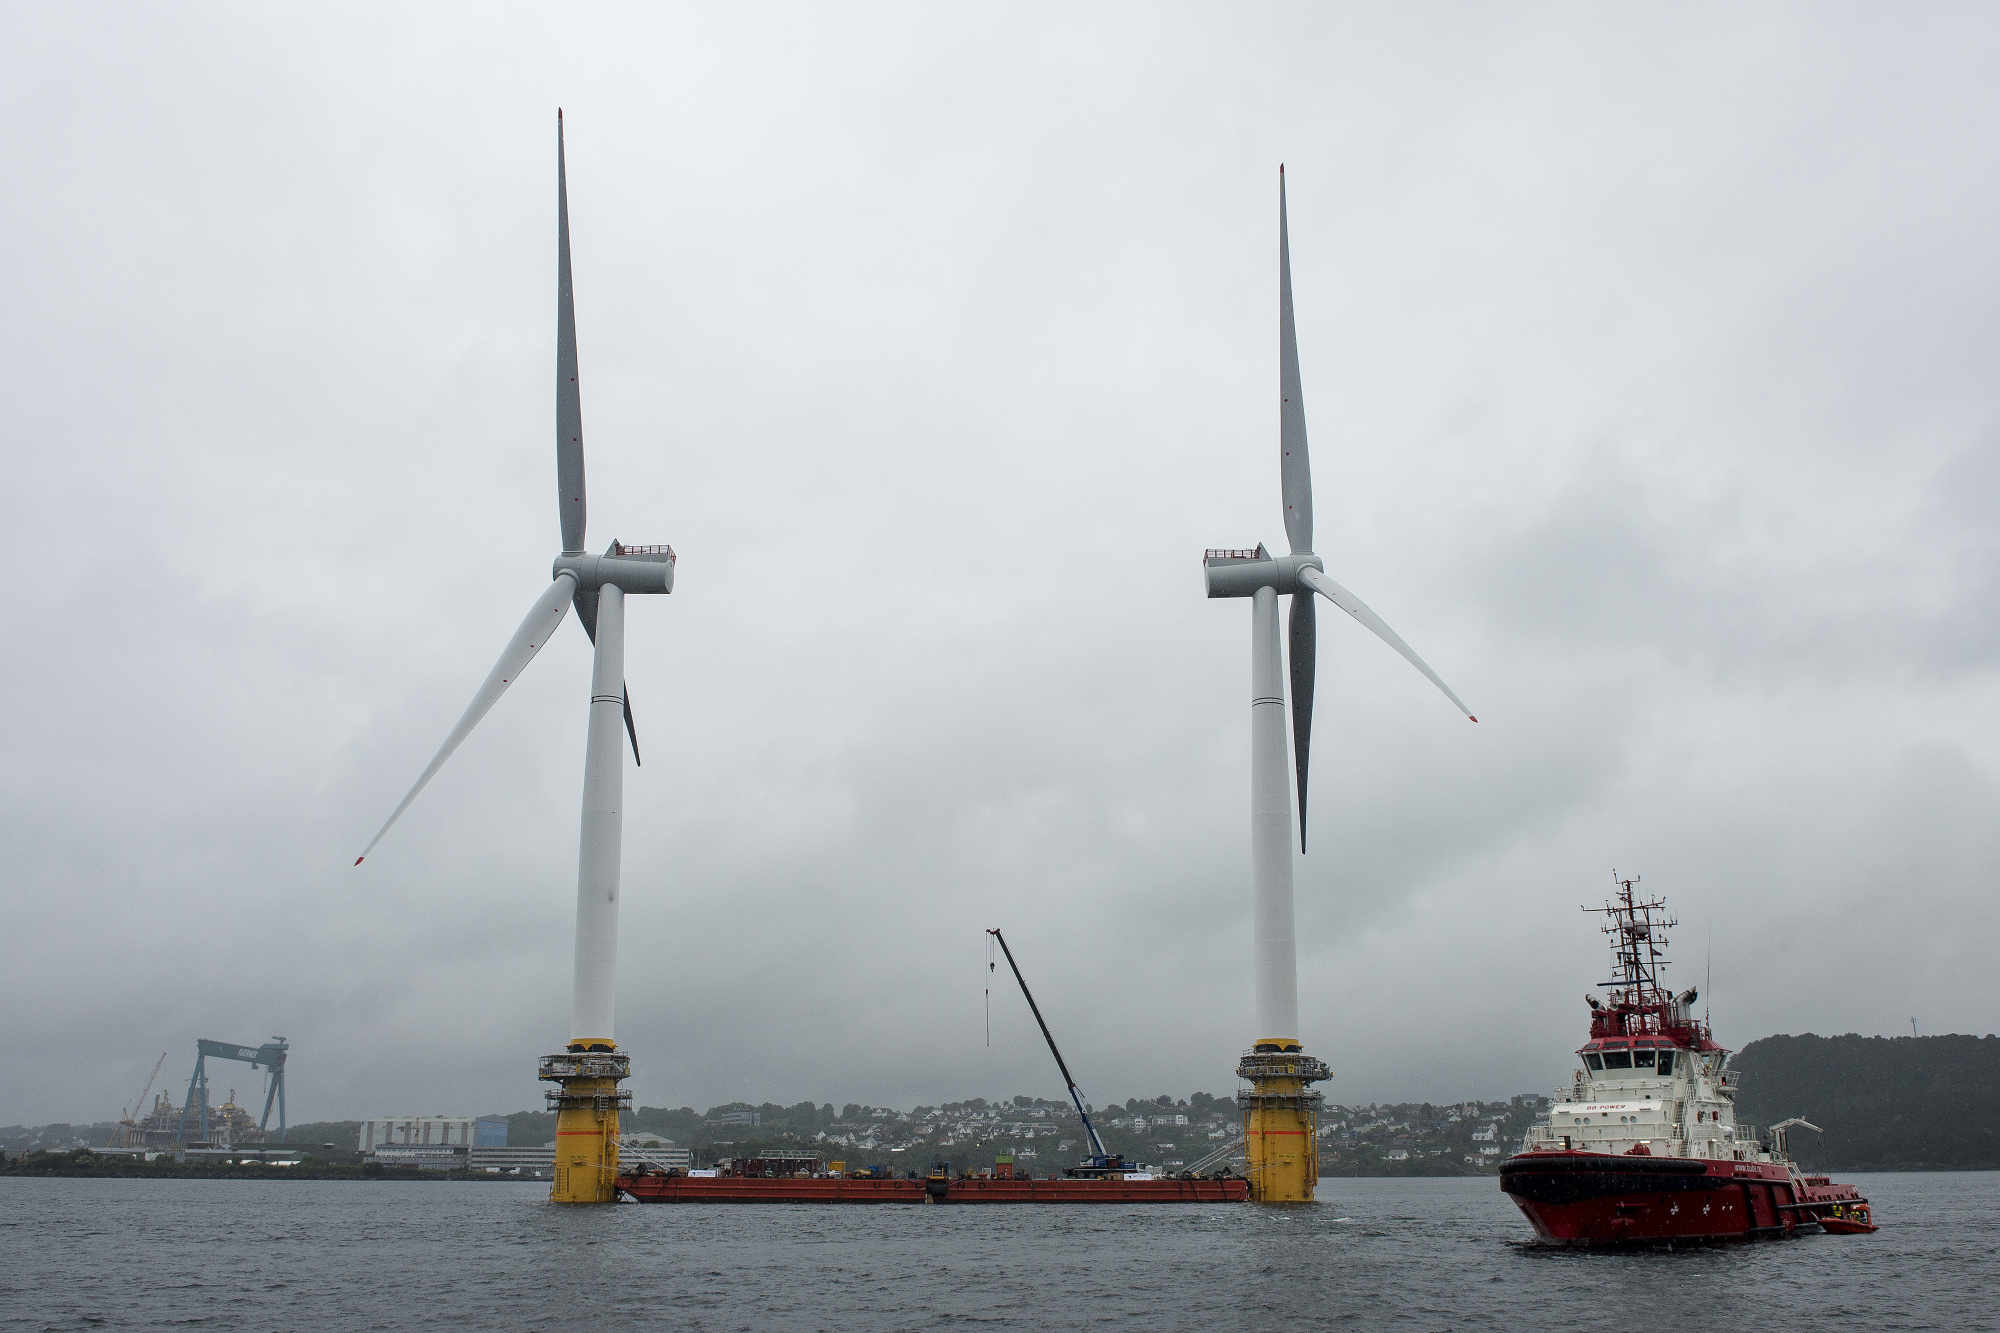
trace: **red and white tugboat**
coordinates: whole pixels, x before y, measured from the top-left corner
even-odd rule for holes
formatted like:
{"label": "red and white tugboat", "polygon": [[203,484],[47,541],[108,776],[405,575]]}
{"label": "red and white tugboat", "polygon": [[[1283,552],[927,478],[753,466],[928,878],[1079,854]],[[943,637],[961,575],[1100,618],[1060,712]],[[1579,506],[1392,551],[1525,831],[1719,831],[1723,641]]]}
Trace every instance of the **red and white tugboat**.
{"label": "red and white tugboat", "polygon": [[1700,1242],[1788,1236],[1804,1231],[1850,1232],[1874,1229],[1866,1201],[1852,1186],[1831,1184],[1827,1177],[1803,1174],[1786,1152],[1785,1135],[1793,1127],[1817,1129],[1796,1118],[1771,1127],[1765,1140],[1734,1120],[1735,1077],[1728,1068],[1730,1052],[1715,1043],[1708,1025],[1694,1016],[1695,989],[1672,995],[1660,984],[1669,927],[1662,900],[1635,900],[1635,879],[1615,880],[1619,892],[1602,909],[1614,956],[1606,1001],[1586,996],[1592,1012],[1589,1042],[1578,1053],[1581,1065],[1530,1130],[1519,1153],[1501,1164],[1500,1181],[1544,1241],[1581,1246]]}

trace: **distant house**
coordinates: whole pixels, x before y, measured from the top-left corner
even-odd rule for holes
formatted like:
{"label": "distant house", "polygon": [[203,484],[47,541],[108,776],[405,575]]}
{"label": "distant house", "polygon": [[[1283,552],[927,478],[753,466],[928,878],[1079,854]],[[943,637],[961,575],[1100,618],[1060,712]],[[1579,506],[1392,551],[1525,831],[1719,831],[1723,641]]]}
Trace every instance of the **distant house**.
{"label": "distant house", "polygon": [[1498,1140],[1497,1126],[1489,1125],[1481,1129],[1474,1131],[1471,1136],[1472,1141],[1480,1143],[1492,1143]]}
{"label": "distant house", "polygon": [[1393,1161],[1404,1161],[1409,1159],[1409,1153],[1407,1149],[1398,1147],[1389,1149],[1386,1154],[1386,1160]]}

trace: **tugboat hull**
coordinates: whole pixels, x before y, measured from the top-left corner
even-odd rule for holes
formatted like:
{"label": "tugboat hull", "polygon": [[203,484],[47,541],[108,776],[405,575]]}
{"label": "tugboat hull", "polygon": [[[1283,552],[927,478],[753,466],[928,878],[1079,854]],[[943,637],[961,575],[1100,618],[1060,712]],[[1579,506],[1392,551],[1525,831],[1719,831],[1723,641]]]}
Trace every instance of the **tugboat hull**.
{"label": "tugboat hull", "polygon": [[1818,1229],[1820,1214],[1866,1202],[1852,1186],[1808,1183],[1781,1164],[1567,1152],[1531,1152],[1512,1157],[1501,1166],[1501,1186],[1522,1211],[1542,1241],[1581,1247],[1713,1242],[1782,1237]]}

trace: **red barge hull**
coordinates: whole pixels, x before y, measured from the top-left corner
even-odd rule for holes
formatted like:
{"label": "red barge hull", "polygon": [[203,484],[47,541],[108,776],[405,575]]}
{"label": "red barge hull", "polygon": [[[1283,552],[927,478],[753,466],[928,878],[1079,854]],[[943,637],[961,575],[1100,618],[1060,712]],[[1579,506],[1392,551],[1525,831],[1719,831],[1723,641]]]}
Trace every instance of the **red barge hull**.
{"label": "red barge hull", "polygon": [[647,1175],[618,1177],[617,1189],[642,1203],[717,1204],[788,1204],[811,1203],[869,1204],[1140,1203],[1227,1203],[1247,1200],[1247,1181],[1241,1178],[1132,1180],[999,1178],[950,1180],[928,1179],[855,1179],[800,1176],[772,1178]]}
{"label": "red barge hull", "polygon": [[1867,1203],[1853,1186],[1831,1184],[1823,1177],[1796,1177],[1785,1164],[1566,1152],[1524,1152],[1501,1164],[1501,1188],[1516,1202],[1542,1241],[1582,1247],[1733,1241],[1782,1237],[1819,1230],[1818,1214]]}

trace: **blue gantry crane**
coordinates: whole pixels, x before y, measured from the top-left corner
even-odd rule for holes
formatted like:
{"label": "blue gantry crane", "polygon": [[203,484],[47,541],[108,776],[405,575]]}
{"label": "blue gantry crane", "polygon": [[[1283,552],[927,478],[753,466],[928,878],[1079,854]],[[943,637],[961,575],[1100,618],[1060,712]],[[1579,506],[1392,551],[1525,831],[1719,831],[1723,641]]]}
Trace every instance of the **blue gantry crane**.
{"label": "blue gantry crane", "polygon": [[199,1141],[207,1142],[209,1136],[208,1113],[209,1104],[205,1060],[210,1057],[241,1061],[266,1071],[267,1093],[259,1128],[267,1131],[272,1108],[275,1102],[280,1126],[278,1141],[283,1143],[286,1129],[284,1075],[288,1044],[284,1037],[278,1036],[256,1048],[198,1038],[196,1059],[176,1138],[178,1145],[188,1142],[188,1123],[199,1099]]}

